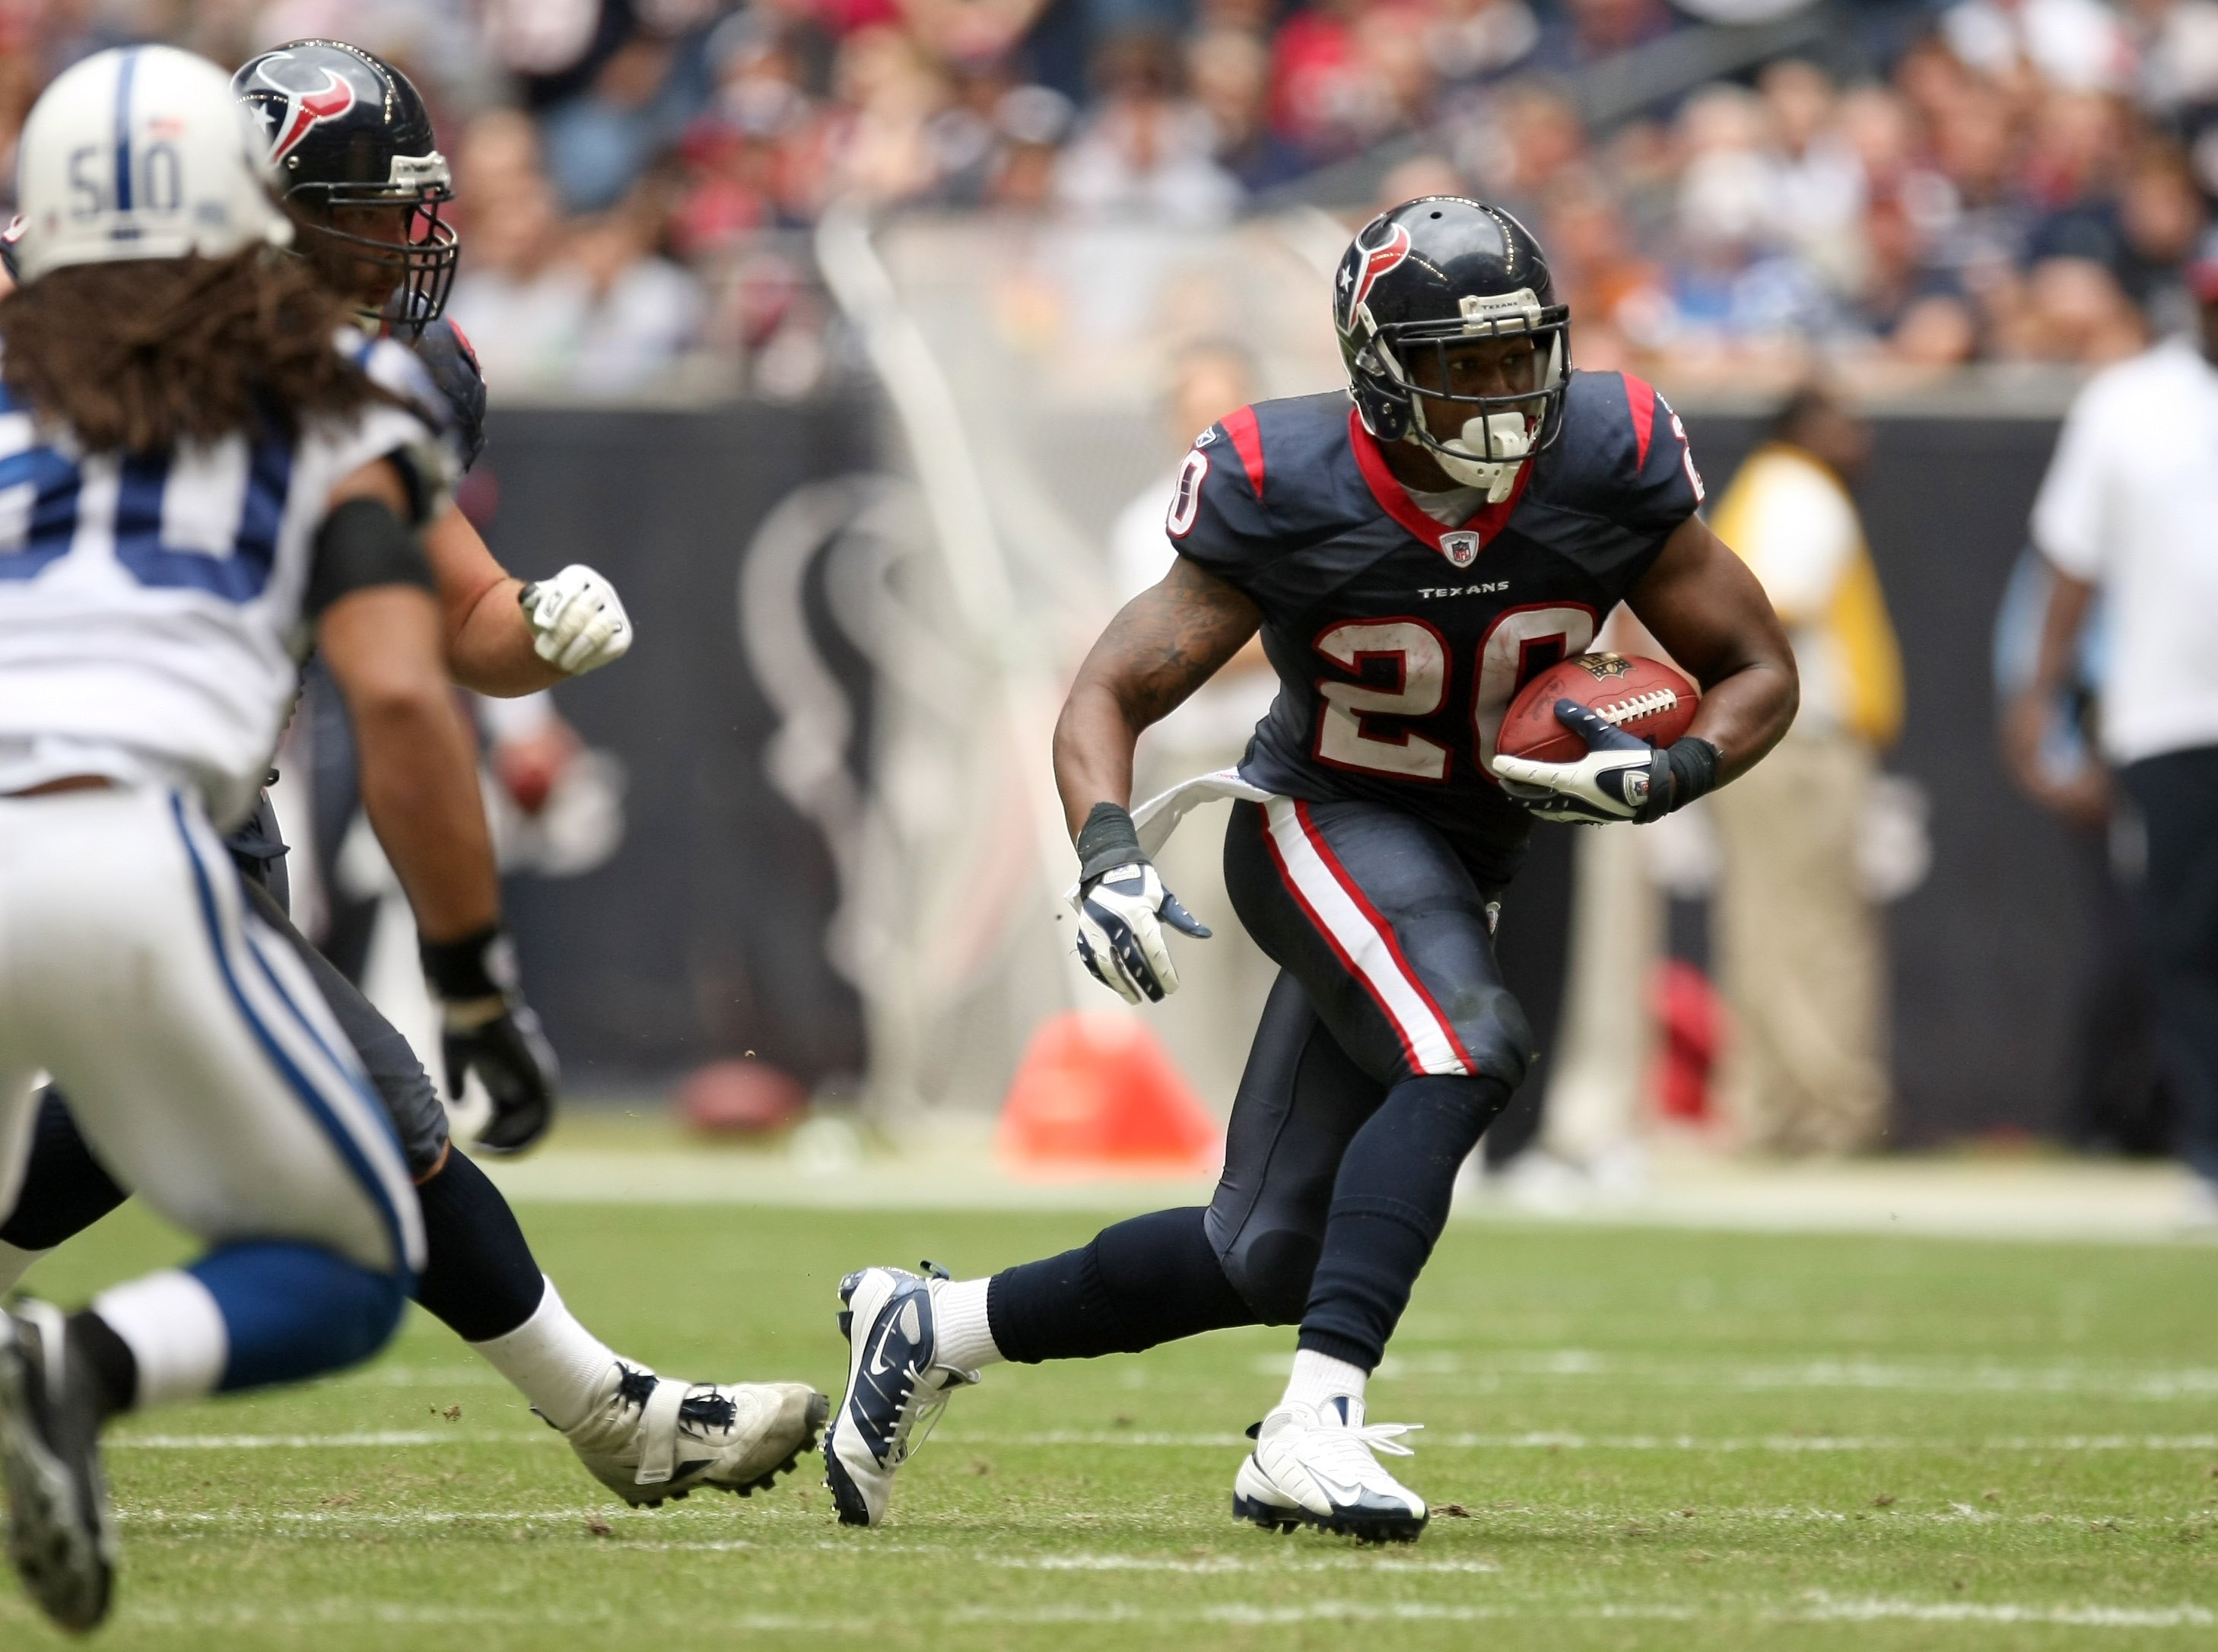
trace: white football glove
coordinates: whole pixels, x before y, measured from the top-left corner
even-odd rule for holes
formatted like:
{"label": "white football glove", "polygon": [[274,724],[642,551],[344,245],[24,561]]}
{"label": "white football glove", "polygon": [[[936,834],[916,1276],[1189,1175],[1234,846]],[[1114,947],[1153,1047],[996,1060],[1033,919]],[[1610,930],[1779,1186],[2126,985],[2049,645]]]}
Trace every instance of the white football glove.
{"label": "white football glove", "polygon": [[621,659],[631,646],[634,633],[615,588],[604,577],[585,565],[572,564],[548,579],[525,585],[518,594],[539,657],[569,675],[579,675]]}
{"label": "white football glove", "polygon": [[1671,787],[1670,765],[1657,748],[1608,722],[1591,710],[1568,698],[1558,700],[1554,709],[1558,719],[1584,739],[1589,749],[1584,756],[1569,763],[1546,763],[1497,754],[1491,767],[1509,795],[1541,818],[1583,823],[1602,823],[1653,818],[1650,807],[1660,783],[1668,800]]}
{"label": "white football glove", "polygon": [[1091,973],[1129,1002],[1159,1001],[1177,990],[1180,981],[1162,931],[1163,922],[1194,938],[1208,938],[1212,934],[1165,888],[1155,867],[1143,860],[1116,867],[1083,883],[1071,900],[1078,917],[1078,953]]}

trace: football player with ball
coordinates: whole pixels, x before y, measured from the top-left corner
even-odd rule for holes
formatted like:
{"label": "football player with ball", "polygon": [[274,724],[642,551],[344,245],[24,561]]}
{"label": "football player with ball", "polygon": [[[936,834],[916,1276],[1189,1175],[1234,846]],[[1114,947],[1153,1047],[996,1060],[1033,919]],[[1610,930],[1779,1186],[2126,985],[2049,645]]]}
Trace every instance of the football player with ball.
{"label": "football player with ball", "polygon": [[[1339,266],[1334,307],[1350,390],[1242,408],[1196,438],[1167,518],[1174,568],[1116,616],[1081,669],[1056,731],[1055,771],[1080,860],[1078,947],[1094,974],[1135,1004],[1177,989],[1166,931],[1206,937],[1150,865],[1148,849],[1201,795],[1234,796],[1224,859],[1234,910],[1282,971],[1265,1009],[1229,1125],[1224,1172],[1211,1203],[1120,1222],[1078,1250],[965,1282],[870,1266],[843,1281],[850,1382],[826,1440],[827,1473],[843,1521],[881,1522],[895,1474],[950,1393],[989,1364],[1135,1352],[1219,1327],[1298,1325],[1292,1378],[1234,1481],[1233,1513],[1266,1527],[1310,1525],[1372,1538],[1416,1538],[1428,1508],[1375,1454],[1409,1455],[1403,1425],[1368,1422],[1365,1391],[1447,1217],[1457,1172],[1533,1061],[1531,1034],[1497,972],[1490,938],[1533,821],[1651,821],[1756,764],[1793,721],[1798,690],[1790,646],[1755,578],[1696,515],[1703,491],[1679,419],[1648,385],[1625,374],[1572,370],[1570,322],[1538,242],[1505,211],[1447,195],[1405,202],[1364,228]],[[1238,767],[1128,813],[1135,742],[1260,632],[1282,688]],[[1583,656],[1616,604],[1626,602],[1701,691],[1657,664]]]}

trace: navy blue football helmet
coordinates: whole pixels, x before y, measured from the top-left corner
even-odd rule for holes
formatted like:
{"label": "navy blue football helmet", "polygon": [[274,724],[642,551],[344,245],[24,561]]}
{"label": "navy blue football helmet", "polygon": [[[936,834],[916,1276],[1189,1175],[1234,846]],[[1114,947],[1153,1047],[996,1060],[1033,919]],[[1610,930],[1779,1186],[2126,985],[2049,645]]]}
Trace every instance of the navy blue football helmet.
{"label": "navy blue football helmet", "polygon": [[[1476,201],[1451,195],[1413,200],[1378,216],[1358,234],[1343,257],[1335,281],[1335,320],[1353,395],[1366,430],[1383,442],[1413,440],[1430,451],[1452,478],[1504,496],[1519,465],[1552,443],[1562,428],[1562,399],[1571,370],[1568,307],[1557,301],[1546,257],[1534,237],[1510,213]],[[1447,357],[1452,348],[1476,340],[1528,336],[1533,342],[1537,368],[1530,392],[1512,395],[1451,394]],[[1461,431],[1444,436],[1428,426],[1419,397],[1468,411]],[[1434,356],[1424,386],[1412,377],[1411,365],[1428,352]]]}

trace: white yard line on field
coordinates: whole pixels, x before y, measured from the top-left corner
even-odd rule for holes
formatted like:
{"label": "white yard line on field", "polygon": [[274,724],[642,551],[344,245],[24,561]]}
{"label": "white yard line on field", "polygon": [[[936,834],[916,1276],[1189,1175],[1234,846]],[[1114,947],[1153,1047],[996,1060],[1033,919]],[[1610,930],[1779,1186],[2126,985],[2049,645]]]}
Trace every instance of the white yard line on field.
{"label": "white yard line on field", "polygon": [[932,1628],[1085,1625],[1267,1627],[1315,1623],[1486,1623],[1509,1620],[1804,1624],[1902,1621],[1969,1625],[2054,1626],[2095,1630],[2204,1630],[2218,1624],[2218,1613],[2190,1603],[2166,1606],[1916,1600],[1880,1597],[1840,1598],[1816,1592],[1790,1601],[1631,1602],[1600,1605],[1540,1600],[1480,1603],[1322,1600],[1294,1604],[1236,1602],[1153,1611],[1114,1602],[1013,1609],[981,1605],[936,1613],[906,1600],[898,1614],[882,1617],[749,1613],[719,1616],[696,1605],[660,1615],[629,1606],[583,1611],[554,1606],[521,1607],[436,1605],[326,1598],[310,1608],[265,1608],[237,1603],[195,1608],[130,1604],[118,1618],[121,1624],[217,1627],[311,1627],[337,1624],[428,1627],[600,1625],[622,1628],[629,1636],[657,1626],[715,1627],[738,1631],[815,1634],[914,1634]]}
{"label": "white yard line on field", "polygon": [[[1427,1431],[1414,1444],[1437,1448],[1480,1450],[1606,1451],[1713,1452],[1778,1452],[2004,1451],[2066,1453],[2098,1451],[2218,1451],[2218,1434],[2015,1436],[1972,1440],[1884,1437],[1777,1436],[1707,1438],[1683,1435],[1585,1435],[1552,1431],[1504,1434]],[[1245,1436],[1229,1432],[1171,1433],[1114,1430],[1002,1433],[946,1431],[938,1436],[943,1442],[972,1447],[1031,1448],[1117,1446],[1171,1449],[1244,1450],[1250,1443]]]}
{"label": "white yard line on field", "polygon": [[[1892,1506],[1882,1511],[1804,1507],[1679,1508],[1573,1508],[1541,1504],[1480,1507],[1467,1517],[1514,1524],[1523,1536],[1545,1535],[1552,1528],[1625,1530],[1654,1521],[1640,1536],[1673,1531],[1718,1532],[1737,1525],[1844,1525],[1849,1522],[1995,1525],[2077,1527],[2116,1531],[2168,1529],[2183,1523],[2094,1510],[2004,1510],[1954,1501],[1934,1508]],[[142,1526],[224,1527],[267,1535],[334,1533],[354,1528],[442,1530],[462,1526],[609,1526],[602,1537],[619,1537],[615,1521],[638,1533],[667,1529],[672,1516],[604,1505],[574,1508],[469,1511],[434,1509],[188,1510],[121,1508],[117,1515],[124,1524]],[[1050,1571],[1174,1570],[1301,1569],[1305,1563],[1285,1556],[1267,1563],[1209,1557],[1200,1562],[1114,1556],[1035,1556],[963,1551],[926,1543],[895,1544],[870,1540],[870,1555],[916,1555],[960,1564]],[[1493,1571],[1494,1562],[1415,1561],[1385,1555],[1349,1560],[1360,1570]],[[612,1543],[610,1547],[722,1552],[754,1546],[743,1540],[654,1539]],[[827,1552],[856,1552],[854,1538],[814,1544]],[[1060,1523],[1089,1525],[1095,1517],[1074,1512]],[[779,1508],[770,1518],[814,1513]]]}
{"label": "white yard line on field", "polygon": [[[1852,1453],[1904,1451],[2071,1453],[2097,1451],[2218,1451],[2218,1434],[2130,1434],[1992,1437],[1976,1440],[1886,1437],[1782,1435],[1708,1438],[1688,1435],[1589,1435],[1552,1431],[1515,1433],[1427,1432],[1420,1444],[1438,1449],[1708,1452]],[[548,1441],[547,1432],[444,1430],[288,1434],[120,1434],[104,1442],[108,1451],[203,1451],[415,1449],[472,1445],[539,1445]],[[938,1436],[945,1444],[1012,1449],[1086,1447],[1228,1451],[1247,1448],[1247,1437],[1232,1432],[1180,1433],[1130,1430],[1017,1432],[949,1431]]]}
{"label": "white yard line on field", "polygon": [[[1653,1358],[1577,1349],[1490,1350],[1475,1353],[1432,1349],[1389,1354],[1377,1373],[1385,1381],[1431,1377],[1618,1379],[1658,1386],[1750,1390],[1826,1389],[1979,1393],[2094,1395],[2106,1398],[2147,1400],[2208,1399],[2218,1395],[2218,1368],[2160,1368],[2069,1364],[2017,1367],[1990,1361],[1821,1359],[1776,1364]],[[1250,1361],[1255,1374],[1285,1377],[1292,1366],[1291,1354],[1268,1354]]]}
{"label": "white yard line on field", "polygon": [[489,1432],[449,1427],[443,1430],[362,1432],[317,1434],[119,1434],[102,1442],[105,1450],[226,1451],[359,1449],[393,1449],[464,1445],[494,1445],[544,1441],[548,1434],[517,1432]]}

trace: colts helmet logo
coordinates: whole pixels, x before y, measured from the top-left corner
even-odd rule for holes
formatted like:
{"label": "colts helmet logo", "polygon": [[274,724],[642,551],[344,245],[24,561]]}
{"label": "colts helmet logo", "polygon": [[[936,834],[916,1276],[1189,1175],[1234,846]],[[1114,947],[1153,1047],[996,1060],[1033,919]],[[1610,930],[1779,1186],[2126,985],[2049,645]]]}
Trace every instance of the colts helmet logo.
{"label": "colts helmet logo", "polygon": [[1460,530],[1442,535],[1439,541],[1439,548],[1450,562],[1459,569],[1467,568],[1472,564],[1482,548],[1480,535],[1473,532]]}
{"label": "colts helmet logo", "polygon": [[348,81],[326,65],[317,65],[324,84],[307,90],[288,86],[277,79],[272,71],[293,60],[284,54],[274,54],[256,68],[256,77],[283,98],[282,105],[265,96],[256,97],[271,135],[270,164],[281,163],[300,144],[317,124],[342,116],[355,106],[357,96]]}
{"label": "colts helmet logo", "polygon": [[1413,244],[1407,227],[1398,223],[1393,226],[1386,240],[1377,247],[1366,249],[1359,239],[1350,249],[1343,262],[1338,282],[1344,290],[1342,331],[1351,331],[1372,288],[1379,278],[1400,264],[1409,256]]}

